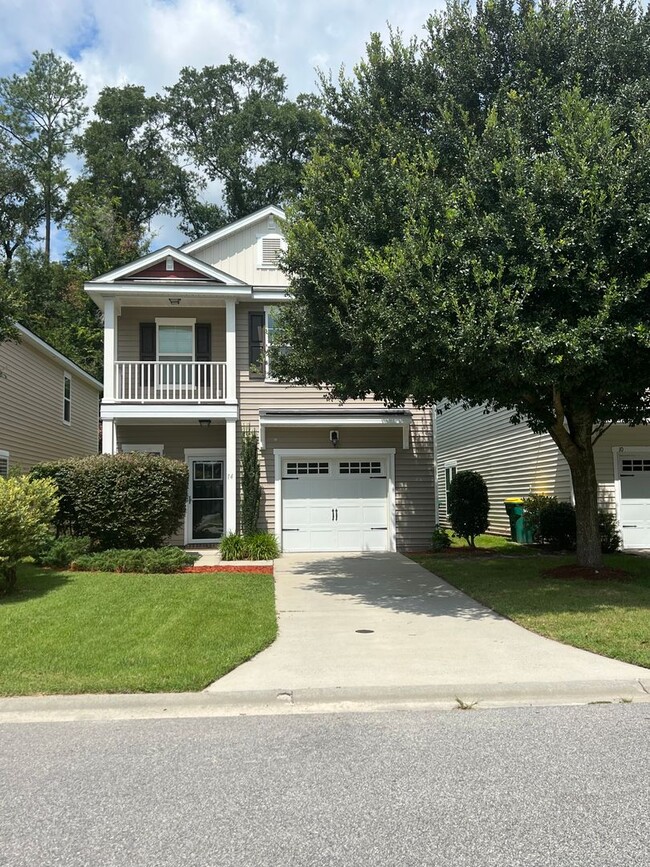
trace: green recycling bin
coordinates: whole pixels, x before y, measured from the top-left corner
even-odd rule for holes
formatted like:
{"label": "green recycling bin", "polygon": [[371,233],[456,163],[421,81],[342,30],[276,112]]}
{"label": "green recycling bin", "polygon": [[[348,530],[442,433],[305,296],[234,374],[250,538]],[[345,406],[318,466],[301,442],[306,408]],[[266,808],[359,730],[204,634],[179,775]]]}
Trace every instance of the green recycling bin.
{"label": "green recycling bin", "polygon": [[523,544],[529,544],[533,542],[533,536],[531,532],[525,525],[524,516],[523,498],[518,497],[504,499],[504,505],[509,518],[511,539],[516,542]]}

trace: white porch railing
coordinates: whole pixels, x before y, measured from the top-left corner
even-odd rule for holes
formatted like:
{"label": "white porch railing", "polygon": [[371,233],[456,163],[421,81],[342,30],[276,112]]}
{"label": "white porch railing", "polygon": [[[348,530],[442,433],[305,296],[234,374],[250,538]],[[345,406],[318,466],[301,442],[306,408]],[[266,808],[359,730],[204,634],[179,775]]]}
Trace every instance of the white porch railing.
{"label": "white porch railing", "polygon": [[227,365],[223,362],[128,362],[115,362],[115,400],[122,402],[139,402],[203,403],[225,401],[227,397],[226,378]]}

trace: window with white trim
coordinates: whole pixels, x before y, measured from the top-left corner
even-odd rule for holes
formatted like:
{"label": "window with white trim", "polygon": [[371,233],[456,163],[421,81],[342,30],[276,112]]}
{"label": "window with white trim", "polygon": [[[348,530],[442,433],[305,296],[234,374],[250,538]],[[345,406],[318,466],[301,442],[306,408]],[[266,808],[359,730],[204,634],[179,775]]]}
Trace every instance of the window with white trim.
{"label": "window with white trim", "polygon": [[644,458],[624,458],[621,462],[621,471],[625,473],[650,472],[650,459]]}
{"label": "window with white trim", "polygon": [[313,475],[318,475],[329,474],[329,462],[303,461],[286,463],[286,476]]}
{"label": "window with white trim", "polygon": [[164,450],[163,445],[143,444],[122,444],[121,449],[122,453],[139,453],[156,456],[163,456]]}
{"label": "window with white trim", "polygon": [[446,462],[444,465],[445,477],[445,481],[446,505],[448,501],[449,491],[451,483],[456,476],[457,472],[457,464],[454,460],[453,462]]}
{"label": "window with white trim", "polygon": [[265,309],[264,349],[265,367],[265,380],[274,382],[278,380],[273,375],[271,369],[270,353],[269,351],[273,341],[273,337],[275,326],[275,321],[276,307],[267,307]]}
{"label": "window with white trim", "polygon": [[258,268],[263,269],[278,269],[278,260],[281,255],[286,249],[286,240],[280,233],[272,232],[258,238]]}
{"label": "window with white trim", "polygon": [[179,362],[194,362],[195,346],[195,319],[166,319],[156,318],[157,338],[156,344],[158,361]]}
{"label": "window with white trim", "polygon": [[339,473],[342,475],[358,474],[369,475],[381,475],[382,471],[382,465],[380,461],[343,461],[339,463]]}
{"label": "window with white trim", "polygon": [[63,388],[63,422],[67,424],[71,424],[71,377],[68,373],[64,373]]}
{"label": "window with white trim", "polygon": [[9,468],[9,459],[10,455],[8,451],[0,450],[0,477],[4,478],[8,478]]}

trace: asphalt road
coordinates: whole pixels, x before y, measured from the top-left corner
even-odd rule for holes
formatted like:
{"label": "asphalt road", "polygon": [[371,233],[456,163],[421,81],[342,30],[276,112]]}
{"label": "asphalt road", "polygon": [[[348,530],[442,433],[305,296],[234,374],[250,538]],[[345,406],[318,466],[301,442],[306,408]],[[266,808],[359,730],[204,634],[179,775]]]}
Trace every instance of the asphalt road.
{"label": "asphalt road", "polygon": [[110,722],[0,725],[0,864],[9,867],[86,867],[196,865],[239,867],[347,865],[515,867],[623,867],[650,864],[650,705],[601,705],[580,707],[430,712],[405,712]]}

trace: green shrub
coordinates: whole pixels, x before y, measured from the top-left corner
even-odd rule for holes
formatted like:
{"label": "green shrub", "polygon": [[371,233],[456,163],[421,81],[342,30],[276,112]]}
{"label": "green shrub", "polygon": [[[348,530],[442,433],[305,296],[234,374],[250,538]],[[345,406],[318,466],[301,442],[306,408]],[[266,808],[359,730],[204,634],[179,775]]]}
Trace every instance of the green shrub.
{"label": "green shrub", "polygon": [[248,535],[229,534],[224,536],[220,544],[221,555],[224,560],[270,560],[279,557],[279,549],[276,537],[271,534],[262,532]]}
{"label": "green shrub", "polygon": [[443,528],[436,526],[432,534],[431,545],[431,550],[436,552],[448,549],[451,545],[451,540],[447,531]]}
{"label": "green shrub", "polygon": [[489,501],[487,487],[481,475],[473,471],[462,471],[457,473],[450,483],[447,499],[447,513],[453,530],[456,535],[466,539],[471,548],[475,547],[475,537],[485,532],[488,528]]}
{"label": "green shrub", "polygon": [[552,548],[557,549],[574,549],[576,544],[576,519],[574,506],[568,502],[558,501],[554,498],[549,498],[549,502],[541,509],[539,519],[539,530],[542,540]]}
{"label": "green shrub", "polygon": [[60,493],[59,509],[55,519],[56,530],[78,537],[89,536],[98,548],[136,548],[158,546],[177,530],[184,517],[187,492],[188,474],[187,466],[183,463],[165,458],[135,453],[95,456],[41,464],[33,468],[31,475],[35,478],[49,478],[55,480]]}
{"label": "green shrub", "polygon": [[242,530],[245,536],[256,534],[261,500],[260,471],[257,434],[250,428],[245,428],[242,435],[241,458],[241,508]]}
{"label": "green shrub", "polygon": [[56,484],[48,479],[32,479],[27,476],[11,476],[6,479],[0,477],[0,576],[5,580],[7,592],[11,592],[15,588],[17,573],[17,566],[20,560],[37,552],[50,535],[50,525],[57,512],[58,500]]}
{"label": "green shrub", "polygon": [[146,573],[153,574],[178,572],[184,567],[192,565],[198,558],[198,554],[188,552],[176,547],[163,547],[165,548],[121,549],[109,549],[104,551],[81,555],[75,558],[71,565],[72,570],[78,571],[133,573]]}
{"label": "green shrub", "polygon": [[36,557],[36,562],[40,565],[57,568],[68,568],[76,558],[88,552],[92,546],[92,540],[88,537],[77,537],[65,535],[49,540]]}
{"label": "green shrub", "polygon": [[602,553],[611,553],[615,552],[620,548],[621,540],[615,514],[602,508],[599,512],[599,531]]}
{"label": "green shrub", "polygon": [[550,503],[558,503],[556,497],[538,494],[533,494],[523,500],[524,516],[524,521],[525,529],[532,534],[533,541],[539,544],[543,542],[540,529],[540,516],[545,507]]}

